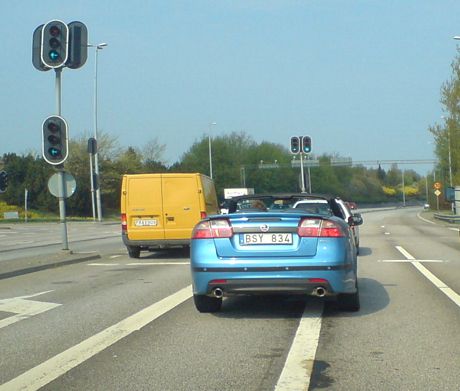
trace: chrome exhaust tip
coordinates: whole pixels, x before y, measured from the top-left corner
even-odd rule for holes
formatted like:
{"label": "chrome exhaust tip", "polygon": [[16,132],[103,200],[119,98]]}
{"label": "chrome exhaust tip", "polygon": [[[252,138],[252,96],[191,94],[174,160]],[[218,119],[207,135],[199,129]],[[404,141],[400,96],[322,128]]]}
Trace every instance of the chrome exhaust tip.
{"label": "chrome exhaust tip", "polygon": [[314,295],[318,297],[324,297],[326,295],[327,291],[324,287],[317,287],[313,289],[313,295]]}
{"label": "chrome exhaust tip", "polygon": [[212,290],[213,297],[214,296],[216,298],[222,298],[223,296],[223,290],[221,288],[217,287]]}

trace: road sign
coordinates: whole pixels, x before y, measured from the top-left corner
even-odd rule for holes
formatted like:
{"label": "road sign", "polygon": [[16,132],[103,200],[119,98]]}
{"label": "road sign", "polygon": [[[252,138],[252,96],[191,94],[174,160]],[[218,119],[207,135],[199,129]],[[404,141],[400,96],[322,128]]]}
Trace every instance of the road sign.
{"label": "road sign", "polygon": [[440,182],[436,182],[433,184],[433,188],[437,190],[440,190],[442,188],[442,184]]}
{"label": "road sign", "polygon": [[442,194],[440,190],[436,189],[434,192],[434,194],[438,197]]}
{"label": "road sign", "polygon": [[61,197],[68,198],[73,195],[76,189],[76,182],[74,177],[70,173],[64,172],[64,193],[65,194],[61,195],[59,189],[59,180],[60,176],[59,173],[56,173],[51,176],[48,181],[48,188],[51,194],[57,197]]}

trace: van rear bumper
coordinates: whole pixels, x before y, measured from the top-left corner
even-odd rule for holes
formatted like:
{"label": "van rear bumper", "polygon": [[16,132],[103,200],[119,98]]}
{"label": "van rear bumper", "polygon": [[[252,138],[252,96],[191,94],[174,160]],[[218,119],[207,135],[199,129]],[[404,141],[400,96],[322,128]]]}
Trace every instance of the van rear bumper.
{"label": "van rear bumper", "polygon": [[190,246],[190,239],[166,239],[144,240],[129,240],[127,233],[122,233],[122,237],[123,243],[127,246],[135,247],[139,247],[143,249],[153,248],[163,248],[183,246]]}

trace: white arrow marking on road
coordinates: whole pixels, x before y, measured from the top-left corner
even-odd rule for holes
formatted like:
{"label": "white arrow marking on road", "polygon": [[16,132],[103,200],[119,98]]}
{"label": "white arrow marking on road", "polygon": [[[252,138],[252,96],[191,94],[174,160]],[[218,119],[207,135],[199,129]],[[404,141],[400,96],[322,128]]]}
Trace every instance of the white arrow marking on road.
{"label": "white arrow marking on road", "polygon": [[33,316],[47,311],[61,305],[61,304],[29,300],[27,299],[48,293],[53,291],[51,290],[30,295],[0,300],[0,311],[17,314],[0,320],[0,329],[22,320],[27,319]]}
{"label": "white arrow marking on road", "polygon": [[442,292],[458,306],[460,307],[460,295],[454,291],[427,269],[417,260],[401,246],[396,246],[396,249],[407,258],[410,262],[415,267],[431,282]]}

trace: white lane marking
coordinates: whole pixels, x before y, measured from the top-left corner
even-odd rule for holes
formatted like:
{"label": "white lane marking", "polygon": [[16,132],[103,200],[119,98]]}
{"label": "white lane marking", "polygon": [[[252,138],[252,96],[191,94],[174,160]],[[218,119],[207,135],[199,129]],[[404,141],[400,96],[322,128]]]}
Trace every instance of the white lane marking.
{"label": "white lane marking", "polygon": [[396,249],[402,253],[408,260],[410,260],[413,265],[431,282],[442,292],[458,306],[460,307],[460,295],[458,294],[444,283],[444,282],[439,279],[432,273],[427,269],[409,253],[405,249],[400,246],[396,246]]}
{"label": "white lane marking", "polygon": [[323,306],[323,302],[314,302],[313,305],[306,306],[301,320],[292,344],[284,367],[276,385],[275,391],[295,391],[308,390],[320,334]]}
{"label": "white lane marking", "polygon": [[425,222],[436,225],[436,223],[427,219],[426,219],[421,216],[421,212],[418,212],[417,215],[418,218]]}
{"label": "white lane marking", "polygon": [[51,290],[29,295],[0,300],[0,311],[16,314],[0,320],[0,329],[25,319],[27,319],[33,316],[50,310],[61,305],[56,303],[28,300],[27,299],[48,293],[53,291]]}
{"label": "white lane marking", "polygon": [[[401,260],[378,260],[378,262],[391,263],[410,263],[414,261],[407,259],[403,259]],[[450,261],[438,260],[417,260],[417,262],[426,263],[441,263],[448,262]]]}
{"label": "white lane marking", "polygon": [[125,319],[59,354],[20,375],[4,384],[0,385],[0,391],[14,390],[29,391],[34,391],[39,389],[75,367],[133,332],[140,329],[146,325],[174,308],[192,296],[192,287],[190,285],[185,288],[148,307],[147,307]]}
{"label": "white lane marking", "polygon": [[454,228],[450,227],[448,229],[456,232],[460,232],[460,230],[458,228]]}
{"label": "white lane marking", "polygon": [[127,263],[125,264],[119,263],[89,263],[86,265],[91,266],[117,266],[121,265],[128,266],[147,266],[168,265],[190,265],[190,262],[135,262],[131,263]]}
{"label": "white lane marking", "polygon": [[90,263],[86,265],[90,266],[117,266],[121,264],[118,263]]}
{"label": "white lane marking", "polygon": [[386,232],[383,234],[387,235],[390,235],[390,232]]}
{"label": "white lane marking", "polygon": [[113,255],[108,258],[113,259],[123,256],[121,255]]}

